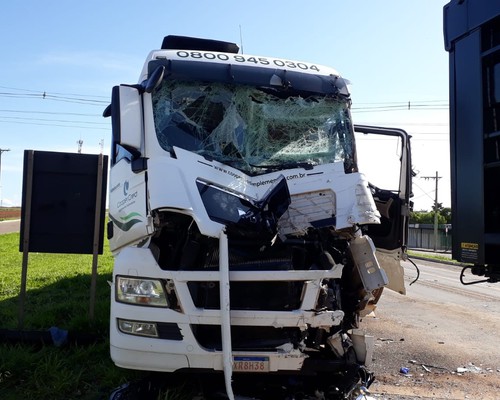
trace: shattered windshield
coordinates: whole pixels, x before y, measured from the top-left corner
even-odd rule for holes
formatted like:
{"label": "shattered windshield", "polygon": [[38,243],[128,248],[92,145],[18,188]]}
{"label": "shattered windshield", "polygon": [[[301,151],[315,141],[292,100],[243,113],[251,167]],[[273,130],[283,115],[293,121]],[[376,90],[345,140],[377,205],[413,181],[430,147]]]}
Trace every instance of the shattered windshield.
{"label": "shattered windshield", "polygon": [[273,89],[231,84],[170,81],[166,80],[153,95],[153,110],[157,137],[163,149],[170,151],[176,146],[234,167],[250,175],[256,175],[276,170],[298,167],[306,167],[335,162],[344,162],[346,168],[354,168],[354,149],[352,125],[350,118],[348,99],[323,95],[289,93]]}

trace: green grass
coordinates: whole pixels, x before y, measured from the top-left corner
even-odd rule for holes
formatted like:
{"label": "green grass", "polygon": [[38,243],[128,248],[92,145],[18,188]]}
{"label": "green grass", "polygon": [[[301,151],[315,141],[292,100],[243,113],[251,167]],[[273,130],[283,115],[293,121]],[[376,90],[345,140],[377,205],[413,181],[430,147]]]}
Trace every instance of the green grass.
{"label": "green grass", "polygon": [[[105,253],[99,257],[95,314],[94,322],[87,317],[89,313],[92,255],[69,255],[63,254],[29,253],[28,260],[27,283],[27,293],[25,305],[25,329],[45,329],[54,326],[69,330],[90,330],[102,334],[107,327],[107,321],[109,313],[109,286],[106,280],[111,280],[112,264],[112,257],[107,248]],[[1,328],[17,329],[18,318],[17,317],[21,278],[22,254],[18,251],[19,239],[19,234],[0,235],[0,252],[2,256],[0,260],[0,306]]]}
{"label": "green grass", "polygon": [[[96,297],[93,321],[89,316],[92,255],[72,255],[29,253],[26,300],[24,307],[24,330],[44,332],[54,326],[76,334],[88,334],[94,339],[91,344],[78,345],[70,344],[59,347],[52,345],[0,343],[0,397],[4,400],[31,399],[107,399],[114,388],[139,375],[139,373],[118,368],[112,362],[109,355],[108,329],[109,321],[109,285],[107,281],[111,279],[113,259],[106,244],[104,254],[99,256]],[[0,329],[17,330],[18,318],[22,255],[19,251],[19,233],[0,235]]]}
{"label": "green grass", "polygon": [[452,259],[451,258],[444,255],[440,255],[437,253],[423,252],[408,250],[408,254],[410,257],[414,256],[418,256],[438,261],[450,262],[459,265],[461,264],[457,261]]}

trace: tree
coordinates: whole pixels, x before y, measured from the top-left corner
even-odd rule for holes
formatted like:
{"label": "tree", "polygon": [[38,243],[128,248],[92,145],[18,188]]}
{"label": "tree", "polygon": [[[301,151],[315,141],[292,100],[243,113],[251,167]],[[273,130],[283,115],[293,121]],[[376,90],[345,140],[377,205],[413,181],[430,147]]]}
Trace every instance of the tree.
{"label": "tree", "polygon": [[451,208],[447,207],[440,209],[440,215],[441,215],[445,218],[446,222],[444,223],[448,224],[451,224],[451,219],[452,215]]}
{"label": "tree", "polygon": [[[414,211],[410,212],[410,223],[415,224],[419,223],[422,224],[434,224],[434,215],[435,205],[432,206],[432,211],[423,211],[425,210],[418,211]],[[442,203],[437,203],[438,217],[438,224],[451,224],[451,219],[452,213],[451,208],[447,207],[443,207]]]}
{"label": "tree", "polygon": [[[410,214],[410,224],[434,224],[434,211],[412,211]],[[438,212],[438,224],[444,224],[451,223],[451,209],[450,212],[446,212],[444,216],[441,212]],[[450,217],[450,222],[447,221],[448,214]]]}

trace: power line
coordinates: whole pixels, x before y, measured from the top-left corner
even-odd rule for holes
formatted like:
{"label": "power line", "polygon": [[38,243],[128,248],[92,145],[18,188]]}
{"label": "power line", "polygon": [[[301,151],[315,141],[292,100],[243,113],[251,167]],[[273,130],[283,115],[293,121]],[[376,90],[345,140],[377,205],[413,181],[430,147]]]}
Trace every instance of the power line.
{"label": "power line", "polygon": [[[411,141],[415,140],[415,136],[413,135],[444,135],[449,136],[449,132],[418,132],[411,130],[413,131],[408,132],[411,136]],[[377,140],[376,138],[372,138],[370,137],[366,138],[362,136],[363,139],[366,140]],[[379,126],[381,125],[374,124],[374,125]],[[388,139],[386,140],[390,140],[392,139]]]}
{"label": "power line", "polygon": [[0,108],[0,112],[15,113],[37,114],[41,114],[60,115],[68,115],[81,116],[102,117],[102,114],[79,113],[67,112],[55,112],[45,111],[23,110],[1,109]]}
{"label": "power line", "polygon": [[426,190],[421,187],[414,181],[413,180],[412,184],[422,191],[422,195],[414,198],[416,199],[420,198],[424,196],[427,196],[429,199],[434,200],[434,199]]}
{"label": "power line", "polygon": [[[29,110],[0,109],[0,123],[9,124],[25,124],[39,126],[51,126],[60,127],[79,128],[90,129],[109,130],[105,127],[109,125],[109,122],[104,122],[101,113],[87,113],[51,111]],[[36,114],[50,116],[60,116],[89,117],[93,119],[99,118],[99,121],[87,121],[79,119],[36,118],[26,117],[21,116],[26,114],[32,115]],[[99,124],[102,128],[98,128]]]}
{"label": "power line", "polygon": [[404,101],[395,102],[362,103],[354,103],[350,110],[354,113],[377,112],[397,111],[432,110],[449,110],[449,101],[441,100],[430,101],[411,101],[403,102]]}
{"label": "power line", "polygon": [[[369,104],[367,105],[376,104],[399,104],[402,102],[400,101],[393,101],[381,102],[378,101],[374,102],[361,102],[356,104],[362,104],[364,105]],[[448,103],[449,100],[447,99],[443,99],[441,100],[421,100],[415,101],[413,102],[422,103],[434,103],[438,102],[443,103]]]}
{"label": "power line", "polygon": [[37,99],[57,101],[72,103],[92,105],[97,105],[101,106],[109,103],[109,100],[103,100],[107,97],[102,96],[64,93],[42,91],[38,91],[29,89],[15,88],[3,86],[0,86],[0,88],[11,90],[9,91],[0,91],[0,97],[27,99]]}
{"label": "power line", "polygon": [[65,96],[58,96],[45,93],[46,92],[35,94],[20,94],[14,93],[0,92],[0,97],[16,98],[27,99],[36,99],[57,101],[70,103],[85,104],[89,105],[102,106],[110,103],[109,101],[80,98]]}
{"label": "power line", "polygon": [[416,110],[407,110],[407,109],[403,107],[395,108],[397,107],[391,108],[386,107],[374,108],[369,108],[371,107],[363,108],[351,108],[352,113],[355,114],[375,112],[383,112],[406,111],[424,111],[445,110],[449,110],[449,107],[447,106],[438,107],[434,106],[427,106],[425,107],[420,107]]}
{"label": "power line", "polygon": [[395,126],[399,125],[404,126],[445,126],[445,127],[449,126],[449,123],[439,122],[403,122],[399,121],[397,122],[374,122],[376,123],[364,121],[363,123],[364,125],[391,126]]}
{"label": "power line", "polygon": [[393,105],[397,105],[404,104],[406,108],[407,107],[411,108],[412,107],[416,104],[442,103],[447,104],[448,104],[449,100],[448,99],[436,100],[410,100],[412,99],[404,101],[400,100],[396,101],[386,101],[364,102],[360,102],[355,104],[370,105],[378,105],[382,104]]}
{"label": "power line", "polygon": [[4,116],[0,116],[0,119],[25,120],[32,121],[51,122],[72,123],[80,123],[87,124],[100,125],[104,125],[108,126],[110,124],[106,122],[78,121],[80,120],[64,120],[52,119],[34,118],[24,117]]}
{"label": "power line", "polygon": [[63,127],[70,128],[80,128],[90,130],[104,130],[109,131],[109,128],[90,127],[88,126],[68,125],[58,124],[54,124],[48,123],[50,124],[39,123],[29,122],[19,121],[15,122],[11,121],[3,121],[0,116],[0,123],[11,123],[28,125],[43,126]]}
{"label": "power line", "polygon": [[[73,96],[85,97],[94,98],[101,98],[105,99],[109,97],[105,96],[93,95],[89,95],[77,94],[69,93],[51,92],[56,95]],[[31,90],[33,89],[14,88],[12,87],[0,86],[1,89],[15,90],[20,91],[38,93],[44,93],[46,92]]]}
{"label": "power line", "polygon": [[[383,111],[425,109],[448,109],[449,105],[448,100],[418,100],[414,101],[410,100],[408,101],[374,102],[365,102],[355,103],[351,109],[354,112]],[[0,85],[0,89],[5,89],[13,91],[23,92],[25,93],[0,92],[0,95],[16,97],[24,96],[30,98],[37,98],[41,97],[45,99],[72,101],[70,102],[78,101],[102,104],[109,104],[109,97],[105,96],[81,94],[44,91],[6,86]]]}

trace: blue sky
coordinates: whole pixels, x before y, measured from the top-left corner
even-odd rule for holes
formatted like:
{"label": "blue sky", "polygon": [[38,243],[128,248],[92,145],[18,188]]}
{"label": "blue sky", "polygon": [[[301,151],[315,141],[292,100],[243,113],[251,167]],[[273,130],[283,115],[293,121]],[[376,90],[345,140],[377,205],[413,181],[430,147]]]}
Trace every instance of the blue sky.
{"label": "blue sky", "polygon": [[22,164],[24,149],[76,152],[82,140],[82,153],[108,153],[110,141],[110,121],[100,116],[108,103],[112,86],[122,83],[136,83],[147,53],[159,47],[164,36],[170,34],[205,37],[236,42],[249,54],[304,61],[331,66],[352,82],[353,118],[355,123],[393,126],[405,129],[413,136],[413,167],[419,174],[414,182],[415,210],[430,210],[434,200],[435,181],[422,178],[439,173],[439,201],[450,207],[448,87],[448,57],[443,44],[442,9],[449,0],[372,0],[264,1],[242,2],[222,0],[203,1],[187,0],[182,1],[65,0],[27,0],[6,2],[2,6],[2,21],[0,31],[0,149],[11,149],[1,155],[0,199],[3,206],[20,205],[22,193]]}

